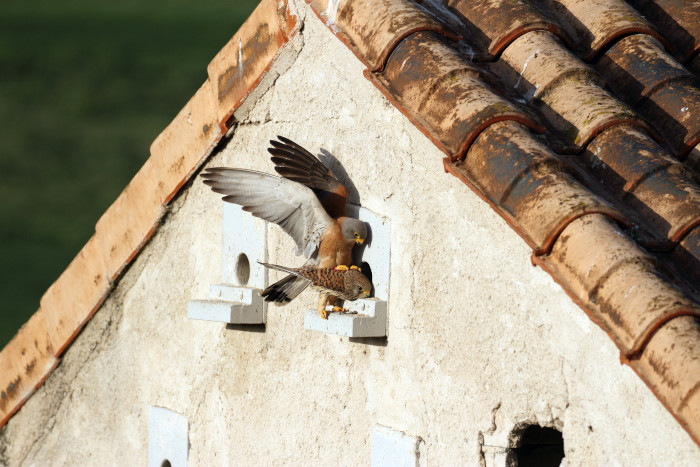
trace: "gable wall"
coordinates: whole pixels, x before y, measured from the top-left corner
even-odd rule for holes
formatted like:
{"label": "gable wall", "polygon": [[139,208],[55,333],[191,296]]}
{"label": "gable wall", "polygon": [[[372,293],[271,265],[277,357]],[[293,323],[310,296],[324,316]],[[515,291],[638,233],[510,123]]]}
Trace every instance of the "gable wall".
{"label": "gable wall", "polygon": [[[369,431],[379,423],[421,438],[421,461],[430,464],[463,462],[472,466],[506,445],[513,426],[525,422],[557,427],[563,432],[568,462],[655,464],[700,461],[699,449],[629,367],[620,365],[616,346],[541,269],[530,266],[530,249],[487,205],[441,167],[442,154],[362,76],[363,66],[300,1],[296,6],[304,27],[292,47],[304,44],[296,60],[255,103],[245,105],[236,113],[239,123],[227,147],[208,162],[207,166],[232,166],[271,171],[266,142],[278,134],[290,137],[315,153],[322,147],[338,158],[358,190],[360,204],[390,219],[392,265],[387,346],[303,330],[303,311],[316,305],[314,293],[306,292],[286,308],[269,307],[266,332],[250,332],[186,318],[187,301],[207,296],[209,284],[220,282],[221,208],[219,198],[197,179],[175,200],[164,223],[63,358],[61,366],[0,432],[0,463],[75,464],[142,464],[147,456],[148,406],[162,406],[188,417],[191,465],[251,462],[369,463]],[[276,226],[269,230],[269,261],[298,266],[291,240]]]}

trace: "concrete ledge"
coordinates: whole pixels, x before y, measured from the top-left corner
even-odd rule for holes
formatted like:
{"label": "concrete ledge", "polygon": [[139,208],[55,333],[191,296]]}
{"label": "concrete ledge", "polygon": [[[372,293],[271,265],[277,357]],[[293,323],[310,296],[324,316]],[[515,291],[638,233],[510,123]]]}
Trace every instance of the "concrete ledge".
{"label": "concrete ledge", "polygon": [[362,299],[352,302],[347,302],[343,305],[349,310],[358,314],[351,314],[330,313],[327,320],[323,319],[316,310],[307,310],[305,314],[304,329],[349,337],[381,337],[386,336],[387,302],[375,299]]}
{"label": "concrete ledge", "polygon": [[188,304],[188,318],[193,319],[212,321],[236,324],[261,324],[266,322],[266,313],[267,305],[260,295],[261,290],[256,288],[232,286],[224,284],[210,285],[210,299],[202,300],[191,300]]}

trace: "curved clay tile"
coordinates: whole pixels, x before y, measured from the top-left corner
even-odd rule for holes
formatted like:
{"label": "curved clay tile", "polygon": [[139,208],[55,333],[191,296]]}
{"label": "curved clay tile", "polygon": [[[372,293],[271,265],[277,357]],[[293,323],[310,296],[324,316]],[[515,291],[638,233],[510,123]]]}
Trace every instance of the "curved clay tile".
{"label": "curved clay tile", "polygon": [[566,24],[569,30],[573,31],[577,54],[587,61],[604,51],[621,37],[636,33],[642,33],[656,37],[662,41],[666,41],[645,18],[623,0],[540,0],[554,12],[562,24]]}
{"label": "curved clay tile", "polygon": [[419,32],[402,41],[391,55],[384,73],[367,74],[394,104],[400,109],[445,152],[454,160],[461,158],[471,143],[483,129],[498,121],[513,120],[521,122],[539,131],[543,130],[533,118],[493,91],[486,82],[486,76],[440,36],[432,32]]}
{"label": "curved clay tile", "polygon": [[407,0],[360,0],[348,1],[326,0],[307,0],[315,12],[330,28],[334,33],[344,41],[363,63],[372,71],[379,71],[383,69],[389,55],[399,42],[408,36],[419,31],[435,31],[456,41],[460,37],[448,29],[444,24],[415,3]]}
{"label": "curved clay tile", "polygon": [[524,0],[449,0],[447,4],[461,19],[471,34],[466,39],[480,50],[486,52],[493,57],[498,56],[511,42],[527,32],[538,30],[550,31],[558,36],[567,43],[571,43],[570,37],[551,16],[538,8],[531,2]]}
{"label": "curved clay tile", "polygon": [[523,237],[534,250],[535,256],[549,252],[554,241],[570,222],[579,217],[593,213],[600,213],[624,223],[625,219],[619,211],[576,181],[569,167],[558,159],[548,147],[534,138],[526,128],[516,122],[500,122],[492,125],[482,132],[469,150],[464,162],[446,165],[446,169],[476,188]]}
{"label": "curved clay tile", "polygon": [[684,63],[698,56],[700,49],[700,0],[629,0],[628,1],[658,27],[675,47],[678,58]]}

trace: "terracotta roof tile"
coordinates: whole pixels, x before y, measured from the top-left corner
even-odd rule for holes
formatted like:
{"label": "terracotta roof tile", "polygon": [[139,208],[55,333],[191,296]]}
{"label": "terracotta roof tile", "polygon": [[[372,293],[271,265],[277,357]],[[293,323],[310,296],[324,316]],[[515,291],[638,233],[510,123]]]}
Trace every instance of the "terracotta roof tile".
{"label": "terracotta roof tile", "polygon": [[297,32],[300,26],[297,17],[291,14],[286,1],[274,1],[266,0],[261,2],[233,37],[217,54],[207,67],[208,76],[213,88],[213,95],[218,102],[216,106],[216,116],[222,132],[225,133],[231,125],[233,112],[256,86],[266,73],[280,48],[284,44]]}
{"label": "terracotta roof tile", "polygon": [[645,121],[634,111],[616,99],[594,81],[585,76],[573,75],[558,81],[540,96],[539,109],[551,128],[556,132],[559,137],[567,143],[573,145],[576,152],[581,152],[594,137],[604,130],[614,125],[627,124],[637,125],[645,129],[649,129]]}
{"label": "terracotta roof tile", "polygon": [[99,307],[105,298],[111,286],[109,275],[104,262],[105,254],[104,245],[94,234],[59,277],[49,288],[41,299],[41,307],[44,311],[50,341],[56,355],[60,355],[82,327]]}
{"label": "terracotta roof tile", "polygon": [[603,81],[599,74],[583,62],[563,45],[557,37],[547,32],[535,31],[523,35],[504,50],[499,60],[493,63],[489,68],[529,103],[534,99],[539,99],[542,94],[547,92],[552,84],[566,77],[575,76],[603,85]]}
{"label": "terracotta roof tile", "polygon": [[700,293],[700,226],[696,226],[682,239],[674,249],[672,253],[673,261],[675,262],[678,275],[684,279],[688,284],[693,284],[696,294]]}
{"label": "terracotta roof tile", "polygon": [[648,97],[660,86],[672,81],[692,81],[697,78],[671,56],[656,38],[643,34],[634,34],[621,39],[610,48],[598,61],[596,66],[608,79],[610,87],[629,104],[634,105],[644,98]]}
{"label": "terracotta roof tile", "polygon": [[441,36],[432,32],[418,32],[402,41],[393,51],[383,73],[367,73],[367,75],[391,101],[413,120],[442,150],[455,159],[460,158],[482,129],[498,121],[509,120],[519,121],[538,131],[544,131],[532,116],[498,94],[486,83],[484,72],[477,69]]}
{"label": "terracotta roof tile", "polygon": [[350,2],[342,2],[327,0],[307,0],[318,15],[355,53],[360,60],[372,71],[382,71],[390,52],[406,37],[419,31],[435,31],[456,41],[460,37],[420,6],[414,3],[400,0],[358,0]]}
{"label": "terracotta roof tile", "polygon": [[569,31],[571,31],[577,46],[576,53],[588,62],[621,37],[635,33],[643,33],[656,37],[661,40],[666,41],[643,16],[622,0],[540,0],[543,4],[548,6],[554,12],[561,23],[567,26]]}
{"label": "terracotta roof tile", "polygon": [[647,382],[658,397],[664,403],[680,422],[696,439],[700,439],[700,400],[697,395],[700,384],[700,324],[697,318],[690,316],[684,316],[672,320],[656,332],[650,340],[640,358],[631,362],[632,368]]}
{"label": "terracotta roof tile", "polygon": [[649,247],[670,249],[673,243],[678,242],[692,228],[700,223],[700,188],[688,171],[655,142],[641,129],[622,125],[611,128],[595,138],[588,146],[583,155],[586,165],[586,172],[596,177],[607,190],[612,193],[613,197],[622,201],[637,223],[644,226],[655,234],[655,238],[644,243]]}
{"label": "terracotta roof tile", "polygon": [[681,1],[677,0],[629,0],[627,1],[650,19],[657,26],[675,47],[677,56],[684,63],[693,58],[697,58],[700,47],[700,1],[696,0]]}
{"label": "terracotta roof tile", "polygon": [[554,245],[550,255],[536,258],[537,262],[554,275],[578,302],[582,303],[593,319],[610,335],[626,358],[633,358],[641,352],[652,334],[671,318],[682,315],[700,316],[700,307],[669,281],[663,268],[657,260],[641,248],[608,219],[600,215],[590,215],[575,220],[564,231]]}
{"label": "terracotta roof tile", "polygon": [[58,361],[53,351],[47,330],[47,325],[44,313],[40,308],[24,325],[7,345],[0,352],[0,427],[4,424],[19,408],[45,379],[57,365]]}
{"label": "terracotta roof tile", "polygon": [[522,35],[531,31],[544,30],[554,33],[567,43],[571,43],[570,37],[552,17],[533,3],[525,0],[448,0],[447,5],[457,13],[471,33],[467,39],[470,43],[478,49],[489,54],[491,58],[498,56],[510,43]]}
{"label": "terracotta roof tile", "polygon": [[689,83],[685,82],[674,81],[661,86],[640,105],[640,112],[647,116],[648,120],[653,122],[661,134],[665,135],[667,140],[675,154],[682,160],[694,146],[700,143],[700,89]]}
{"label": "terracotta roof tile", "polygon": [[574,178],[569,167],[558,159],[548,147],[535,139],[526,128],[515,122],[502,122],[490,126],[481,133],[470,149],[464,162],[451,164],[446,161],[445,168],[479,191],[523,237],[538,255],[549,251],[554,241],[568,224],[578,217],[593,213],[603,213],[624,223],[624,216],[616,209],[579,184]]}

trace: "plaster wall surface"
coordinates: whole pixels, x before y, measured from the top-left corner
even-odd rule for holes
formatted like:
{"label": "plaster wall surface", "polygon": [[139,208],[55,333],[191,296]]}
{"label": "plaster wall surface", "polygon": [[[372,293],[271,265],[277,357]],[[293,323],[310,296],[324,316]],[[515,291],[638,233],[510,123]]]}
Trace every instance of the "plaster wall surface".
{"label": "plaster wall surface", "polygon": [[[700,450],[632,370],[620,364],[617,348],[545,272],[530,265],[530,249],[490,207],[441,167],[442,154],[362,76],[363,64],[299,1],[296,10],[305,25],[292,47],[296,58],[269,89],[237,112],[238,124],[230,141],[206,165],[241,167],[272,172],[266,142],[277,134],[288,136],[314,153],[323,148],[337,158],[330,168],[352,182],[351,201],[391,219],[391,280],[387,339],[351,339],[303,330],[304,310],[315,307],[316,295],[308,291],[286,307],[269,307],[266,327],[238,327],[187,319],[187,301],[207,297],[209,285],[221,281],[221,201],[197,178],[182,190],[157,233],[132,264],[113,292],[63,357],[61,365],[0,432],[0,465],[143,465],[147,458],[148,407],[160,406],[181,414],[189,419],[190,465],[265,464],[369,465],[371,429],[378,423],[420,438],[421,465],[497,463],[514,428],[528,423],[555,427],[563,432],[566,464],[631,465],[700,464]],[[278,264],[299,265],[304,259],[293,256],[293,243],[279,227],[268,228],[268,260]]]}

